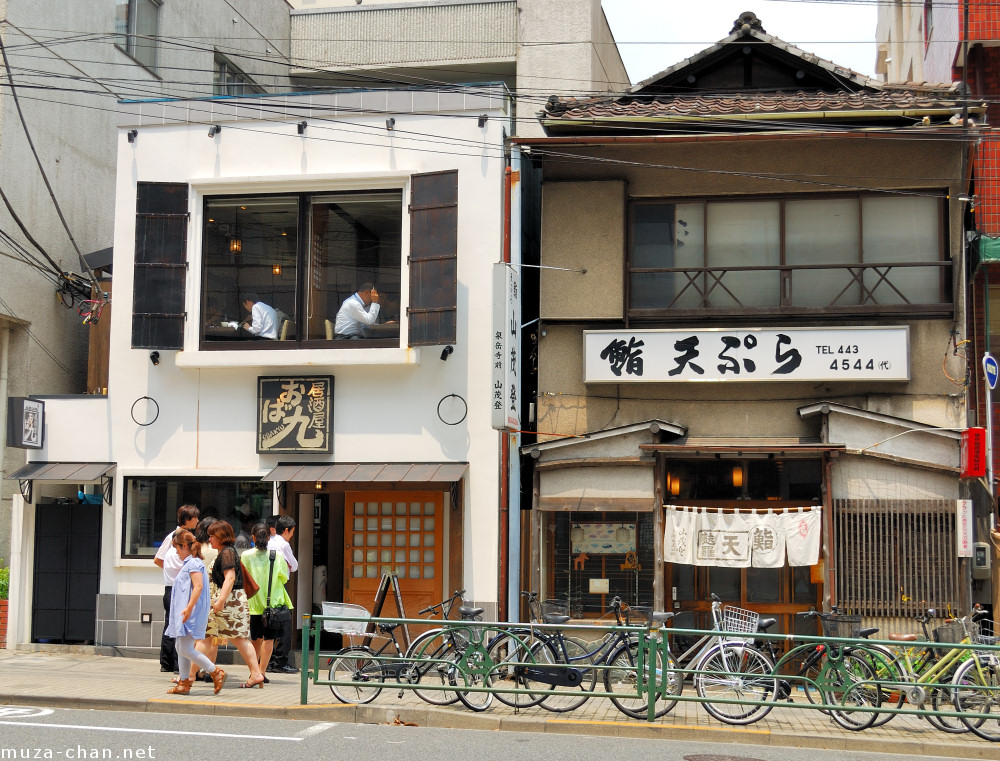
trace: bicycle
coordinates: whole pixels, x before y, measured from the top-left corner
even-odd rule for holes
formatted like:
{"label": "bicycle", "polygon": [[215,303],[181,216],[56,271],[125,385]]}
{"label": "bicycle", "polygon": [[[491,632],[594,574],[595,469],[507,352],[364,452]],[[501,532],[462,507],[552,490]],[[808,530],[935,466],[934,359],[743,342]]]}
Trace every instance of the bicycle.
{"label": "bicycle", "polygon": [[[986,718],[979,716],[965,716],[964,713],[987,714],[1000,710],[1000,651],[993,650],[985,651],[972,647],[970,656],[957,668],[952,681],[952,695],[955,708],[961,714],[960,719],[970,731],[983,739],[1000,743],[1000,718]],[[996,622],[986,620],[985,615],[966,626],[966,634],[973,644],[998,645]],[[987,624],[994,635],[984,635],[978,627]]]}
{"label": "bicycle", "polygon": [[[808,702],[825,707],[818,709],[830,716],[839,726],[852,731],[859,731],[872,727],[881,714],[874,710],[881,706],[882,694],[873,660],[873,651],[853,645],[833,642],[804,644],[794,648],[776,662],[774,674],[784,674],[800,685]],[[825,637],[844,639],[874,633],[877,629],[860,629],[860,617],[830,612],[809,611],[796,614],[801,617],[821,619]],[[786,669],[788,665],[799,661],[799,667],[787,674]]]}
{"label": "bicycle", "polygon": [[[635,710],[626,695],[635,695],[639,700],[639,688],[623,675],[630,670],[635,678],[637,668],[644,666],[636,661],[637,639],[633,632],[622,630],[609,632],[593,644],[585,644],[575,638],[567,637],[562,629],[557,628],[551,631],[539,629],[533,633],[540,641],[532,647],[530,653],[536,663],[524,667],[523,678],[527,690],[548,690],[538,703],[547,710],[554,712],[567,712],[580,707],[589,699],[596,687],[598,671],[604,672],[604,682],[609,692],[621,690],[622,694],[611,699],[627,715],[636,715],[625,709]],[[630,611],[647,610],[623,605],[621,598],[615,596],[608,610],[614,613],[617,626],[635,625],[630,620]],[[559,626],[569,621],[569,615],[560,613],[543,613],[544,623]]]}
{"label": "bicycle", "polygon": [[[329,682],[350,682],[350,684],[329,684],[334,696],[344,704],[364,704],[372,702],[381,693],[387,679],[393,678],[398,682],[412,682],[414,678],[413,664],[405,658],[394,631],[400,624],[393,623],[376,625],[376,631],[385,637],[385,643],[377,651],[366,645],[351,645],[336,652],[329,660]],[[350,620],[336,621],[324,621],[324,630],[338,632],[347,637],[362,636],[369,642],[377,635],[367,631],[370,614],[364,607],[345,603],[325,603],[323,607],[323,615],[347,616]],[[392,651],[386,657],[385,652],[391,647]],[[402,697],[404,690],[400,689],[398,698]]]}

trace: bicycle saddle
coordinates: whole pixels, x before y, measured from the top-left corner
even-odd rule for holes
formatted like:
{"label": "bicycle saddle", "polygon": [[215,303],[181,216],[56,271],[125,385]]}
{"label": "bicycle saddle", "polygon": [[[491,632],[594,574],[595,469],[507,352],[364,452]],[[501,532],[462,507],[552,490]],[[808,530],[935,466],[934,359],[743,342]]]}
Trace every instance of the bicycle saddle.
{"label": "bicycle saddle", "polygon": [[652,621],[656,623],[662,624],[667,622],[675,616],[675,612],[655,612],[655,610],[652,614]]}
{"label": "bicycle saddle", "polygon": [[919,637],[915,634],[910,634],[888,633],[888,639],[894,641],[916,641]]}
{"label": "bicycle saddle", "polygon": [[757,631],[764,632],[776,623],[778,619],[772,618],[764,618],[758,620]]}
{"label": "bicycle saddle", "polygon": [[877,627],[866,627],[858,630],[858,637],[866,639],[872,635],[876,634],[880,629]]}
{"label": "bicycle saddle", "polygon": [[460,606],[458,609],[461,618],[467,620],[480,616],[484,613],[484,608],[478,607]]}
{"label": "bicycle saddle", "polygon": [[570,620],[570,615],[548,614],[543,614],[543,622],[549,624],[563,624]]}

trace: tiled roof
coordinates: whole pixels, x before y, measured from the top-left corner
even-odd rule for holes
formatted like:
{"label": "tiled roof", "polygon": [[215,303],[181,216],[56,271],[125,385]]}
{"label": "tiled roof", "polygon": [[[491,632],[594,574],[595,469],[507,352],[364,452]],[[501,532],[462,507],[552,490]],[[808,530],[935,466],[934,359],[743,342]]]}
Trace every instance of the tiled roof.
{"label": "tiled roof", "polygon": [[878,112],[897,113],[902,110],[913,111],[956,110],[961,108],[961,100],[947,90],[900,90],[885,89],[877,91],[845,92],[818,92],[814,91],[778,92],[753,91],[730,94],[716,94],[601,97],[581,99],[551,97],[541,117],[547,122],[583,120],[591,121],[612,120],[691,118],[814,113],[818,115],[840,112]]}

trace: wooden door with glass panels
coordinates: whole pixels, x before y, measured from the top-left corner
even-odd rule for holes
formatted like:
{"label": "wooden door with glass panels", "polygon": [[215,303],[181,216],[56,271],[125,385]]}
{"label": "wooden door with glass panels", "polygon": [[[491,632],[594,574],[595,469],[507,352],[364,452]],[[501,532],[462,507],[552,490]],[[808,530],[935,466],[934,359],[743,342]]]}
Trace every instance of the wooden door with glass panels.
{"label": "wooden door with glass panels", "polygon": [[[364,606],[371,611],[382,575],[396,571],[406,616],[414,619],[420,609],[443,600],[443,492],[350,492],[346,493],[344,601]],[[398,613],[390,592],[381,615],[392,617]]]}

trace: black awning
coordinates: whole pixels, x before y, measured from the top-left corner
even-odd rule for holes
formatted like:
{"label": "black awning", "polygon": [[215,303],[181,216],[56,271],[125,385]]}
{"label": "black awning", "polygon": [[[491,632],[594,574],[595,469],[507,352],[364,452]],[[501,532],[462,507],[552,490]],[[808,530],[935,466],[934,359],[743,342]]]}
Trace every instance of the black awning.
{"label": "black awning", "polygon": [[320,482],[383,483],[425,483],[429,482],[448,483],[459,481],[468,469],[468,463],[280,463],[263,477],[262,481]]}
{"label": "black awning", "polygon": [[9,480],[35,480],[81,482],[91,482],[98,481],[116,467],[116,463],[47,462],[34,462],[24,466],[5,477]]}

